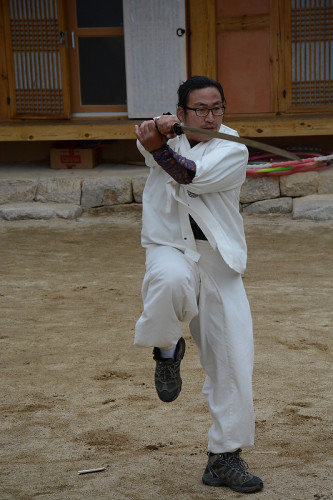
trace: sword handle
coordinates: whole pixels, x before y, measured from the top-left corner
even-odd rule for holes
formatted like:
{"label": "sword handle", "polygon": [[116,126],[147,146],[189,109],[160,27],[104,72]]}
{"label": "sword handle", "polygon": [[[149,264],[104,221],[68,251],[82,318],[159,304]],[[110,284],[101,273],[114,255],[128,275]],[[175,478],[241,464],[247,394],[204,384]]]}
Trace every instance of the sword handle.
{"label": "sword handle", "polygon": [[175,123],[173,126],[173,130],[176,135],[182,135],[184,133],[182,127],[179,123]]}

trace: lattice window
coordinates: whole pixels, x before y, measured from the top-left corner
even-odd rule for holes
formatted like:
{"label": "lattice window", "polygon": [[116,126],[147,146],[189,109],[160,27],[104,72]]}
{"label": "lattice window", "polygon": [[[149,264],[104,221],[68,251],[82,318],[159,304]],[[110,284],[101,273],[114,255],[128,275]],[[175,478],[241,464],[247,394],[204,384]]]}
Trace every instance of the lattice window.
{"label": "lattice window", "polygon": [[333,104],[333,33],[332,29],[333,17],[333,0],[292,0],[292,31],[291,35],[292,45],[292,106],[296,107],[313,106],[325,106]]}
{"label": "lattice window", "polygon": [[58,28],[57,0],[10,0],[11,35],[15,78],[16,108],[17,114],[30,114],[34,115],[47,114],[60,114],[64,111],[61,72],[59,26]]}

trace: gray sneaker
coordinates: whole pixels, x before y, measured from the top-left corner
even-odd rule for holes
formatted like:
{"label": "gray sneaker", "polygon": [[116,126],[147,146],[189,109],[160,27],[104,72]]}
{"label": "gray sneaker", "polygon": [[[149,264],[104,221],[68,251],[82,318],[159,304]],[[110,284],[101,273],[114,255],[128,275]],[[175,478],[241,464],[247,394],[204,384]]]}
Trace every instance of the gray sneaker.
{"label": "gray sneaker", "polygon": [[155,362],[156,360],[155,379],[155,385],[158,396],[163,402],[171,402],[175,400],[181,392],[182,384],[182,380],[180,374],[180,364],[185,352],[185,342],[184,338],[180,338],[177,344],[174,358],[160,358],[160,349],[154,346],[153,355]]}
{"label": "gray sneaker", "polygon": [[237,492],[248,493],[259,491],[263,488],[263,483],[261,479],[247,472],[248,466],[246,462],[239,456],[241,449],[240,449],[232,453],[229,452],[217,454],[208,453],[208,463],[202,479],[203,483],[210,486],[226,486]]}

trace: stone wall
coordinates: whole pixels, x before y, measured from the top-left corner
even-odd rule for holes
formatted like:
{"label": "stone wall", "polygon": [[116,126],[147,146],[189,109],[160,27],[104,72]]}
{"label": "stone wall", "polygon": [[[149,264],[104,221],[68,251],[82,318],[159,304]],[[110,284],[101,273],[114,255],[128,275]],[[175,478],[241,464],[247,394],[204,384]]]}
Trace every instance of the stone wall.
{"label": "stone wall", "polygon": [[[0,218],[12,220],[26,218],[36,218],[45,219],[57,217],[76,218],[86,212],[100,213],[115,205],[121,205],[142,202],[142,193],[148,173],[146,168],[137,173],[125,175],[109,174],[71,177],[67,175],[43,177],[33,179],[23,178],[0,178]],[[270,176],[256,177],[248,176],[241,190],[240,201],[240,208],[244,213],[261,214],[290,214],[294,219],[304,218],[318,220],[326,220],[333,219],[333,167],[329,166],[315,171],[281,176]]]}
{"label": "stone wall", "polygon": [[333,168],[330,166],[313,171],[280,176],[247,177],[245,182],[242,187],[240,196],[241,208],[244,213],[260,214],[277,213],[283,214],[292,213],[293,218],[297,219],[301,218],[305,218],[317,220],[324,220],[333,219]]}

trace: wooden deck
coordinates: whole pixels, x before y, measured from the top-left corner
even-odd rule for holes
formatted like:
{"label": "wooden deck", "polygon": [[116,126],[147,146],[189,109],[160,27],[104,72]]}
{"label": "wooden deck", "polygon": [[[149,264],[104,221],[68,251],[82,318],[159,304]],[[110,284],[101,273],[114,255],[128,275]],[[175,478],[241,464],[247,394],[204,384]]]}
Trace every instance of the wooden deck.
{"label": "wooden deck", "polygon": [[[141,123],[137,120],[83,120],[73,119],[71,120],[20,120],[0,121],[0,141],[47,141],[80,140],[128,140],[135,139],[134,128],[134,123]],[[226,116],[225,124],[237,130],[241,136],[257,138],[262,137],[286,137],[309,136],[328,136],[333,135],[333,113],[317,114],[278,115],[268,114],[251,116],[241,115]]]}

